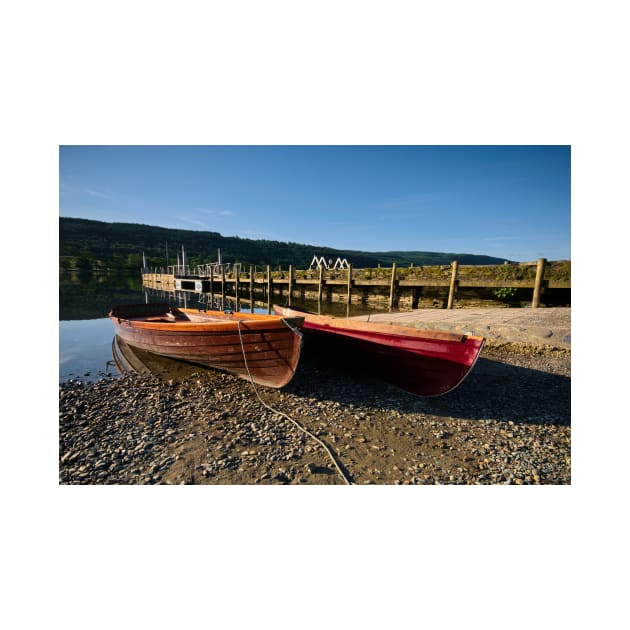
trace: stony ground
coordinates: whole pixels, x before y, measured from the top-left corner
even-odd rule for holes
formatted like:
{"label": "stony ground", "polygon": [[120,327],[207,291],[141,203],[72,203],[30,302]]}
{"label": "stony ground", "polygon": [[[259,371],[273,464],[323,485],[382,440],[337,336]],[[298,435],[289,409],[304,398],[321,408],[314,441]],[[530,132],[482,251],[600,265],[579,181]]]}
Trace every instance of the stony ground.
{"label": "stony ground", "polygon": [[[463,385],[443,397],[428,399],[415,397],[373,378],[330,367],[315,357],[303,356],[296,377],[282,391],[259,387],[229,375],[188,366],[179,375],[110,377],[91,383],[76,380],[60,385],[60,484],[345,484],[347,479],[354,484],[567,484],[571,483],[570,354],[562,351],[530,352],[522,347],[518,353],[487,348]],[[328,446],[337,462],[315,441],[278,412],[288,415]]]}

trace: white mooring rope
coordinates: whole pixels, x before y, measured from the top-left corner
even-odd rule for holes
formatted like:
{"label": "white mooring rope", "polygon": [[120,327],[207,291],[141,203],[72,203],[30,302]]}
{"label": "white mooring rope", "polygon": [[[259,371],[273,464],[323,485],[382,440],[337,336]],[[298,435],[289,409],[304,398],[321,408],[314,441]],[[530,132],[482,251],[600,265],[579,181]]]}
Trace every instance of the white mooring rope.
{"label": "white mooring rope", "polygon": [[237,321],[240,342],[246,369],[250,379],[251,384],[258,399],[265,408],[285,418],[291,422],[301,431],[318,443],[326,452],[344,481],[348,485],[352,485],[351,482],[340,467],[329,447],[322,442],[319,438],[302,426],[294,419],[285,413],[274,408],[267,404],[261,397],[258,391],[254,380],[249,369],[241,331],[240,320]]}

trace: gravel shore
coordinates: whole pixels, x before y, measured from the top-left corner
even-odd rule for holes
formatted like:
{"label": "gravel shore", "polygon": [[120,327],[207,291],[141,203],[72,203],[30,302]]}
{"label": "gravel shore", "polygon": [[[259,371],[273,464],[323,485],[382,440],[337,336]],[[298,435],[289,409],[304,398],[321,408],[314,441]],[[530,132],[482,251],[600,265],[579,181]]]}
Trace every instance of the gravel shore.
{"label": "gravel shore", "polygon": [[[570,353],[561,351],[509,353],[487,348],[462,386],[442,397],[423,400],[366,375],[357,375],[304,355],[295,378],[282,391],[264,388],[224,373],[184,365],[176,377],[133,374],[86,383],[75,380],[60,385],[59,484],[345,484],[347,480],[354,484],[571,484],[570,418]],[[277,411],[286,414],[328,446],[336,461],[314,440]]]}

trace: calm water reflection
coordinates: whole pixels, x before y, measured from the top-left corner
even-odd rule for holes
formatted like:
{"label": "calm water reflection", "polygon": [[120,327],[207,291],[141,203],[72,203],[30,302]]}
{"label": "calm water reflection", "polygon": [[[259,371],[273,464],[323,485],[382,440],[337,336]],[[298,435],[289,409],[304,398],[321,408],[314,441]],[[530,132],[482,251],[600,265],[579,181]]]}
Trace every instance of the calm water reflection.
{"label": "calm water reflection", "polygon": [[113,326],[108,318],[102,319],[63,321],[59,321],[59,381],[63,382],[71,378],[79,378],[83,380],[96,380],[103,377],[107,370],[111,371],[112,350]]}
{"label": "calm water reflection", "polygon": [[[60,280],[59,364],[59,383],[72,378],[88,381],[98,380],[108,375],[116,376],[120,373],[115,366],[114,329],[107,315],[113,305],[123,303],[163,302],[192,308],[205,307],[208,296],[186,292],[168,293],[143,289],[139,273],[134,277],[115,275],[81,274],[61,275]],[[342,303],[323,304],[323,313],[341,316],[346,316],[346,305]],[[293,304],[299,308],[317,311],[317,302],[300,302],[294,299]],[[366,307],[352,304],[351,315],[358,315],[370,311]],[[262,301],[254,308],[254,312],[268,313]],[[222,307],[236,310],[236,306],[233,300],[227,300]],[[241,302],[240,311],[252,312],[248,302]],[[199,371],[204,369],[197,367],[191,368],[186,364],[181,370]],[[170,361],[169,369],[177,371],[178,363]],[[150,361],[151,357],[144,357],[145,362]],[[222,304],[215,304],[215,308],[221,308]],[[125,348],[126,353],[130,354],[131,350]]]}
{"label": "calm water reflection", "polygon": [[173,380],[177,381],[194,377],[203,380],[211,380],[216,371],[201,366],[160,356],[128,345],[125,341],[115,335],[111,348],[117,374],[133,373],[150,374],[164,380]]}
{"label": "calm water reflection", "polygon": [[87,274],[72,273],[60,275],[59,298],[60,308],[59,321],[96,319],[106,317],[112,305],[122,303],[144,301],[144,296],[140,274],[130,276],[124,275],[91,273]]}

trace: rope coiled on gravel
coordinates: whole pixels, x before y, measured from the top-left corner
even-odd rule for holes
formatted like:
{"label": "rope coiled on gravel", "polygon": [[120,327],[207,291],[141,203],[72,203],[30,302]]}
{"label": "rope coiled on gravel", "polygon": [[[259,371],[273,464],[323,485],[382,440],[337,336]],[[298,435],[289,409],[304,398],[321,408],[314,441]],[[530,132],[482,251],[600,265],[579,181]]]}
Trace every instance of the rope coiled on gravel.
{"label": "rope coiled on gravel", "polygon": [[320,445],[329,457],[342,478],[347,485],[352,485],[351,482],[340,467],[330,448],[316,436],[287,414],[270,406],[261,397],[258,391],[254,380],[249,369],[241,331],[241,323],[239,319],[237,322],[240,342],[245,365],[251,384],[258,399],[263,406],[269,410],[287,419],[297,428]]}

